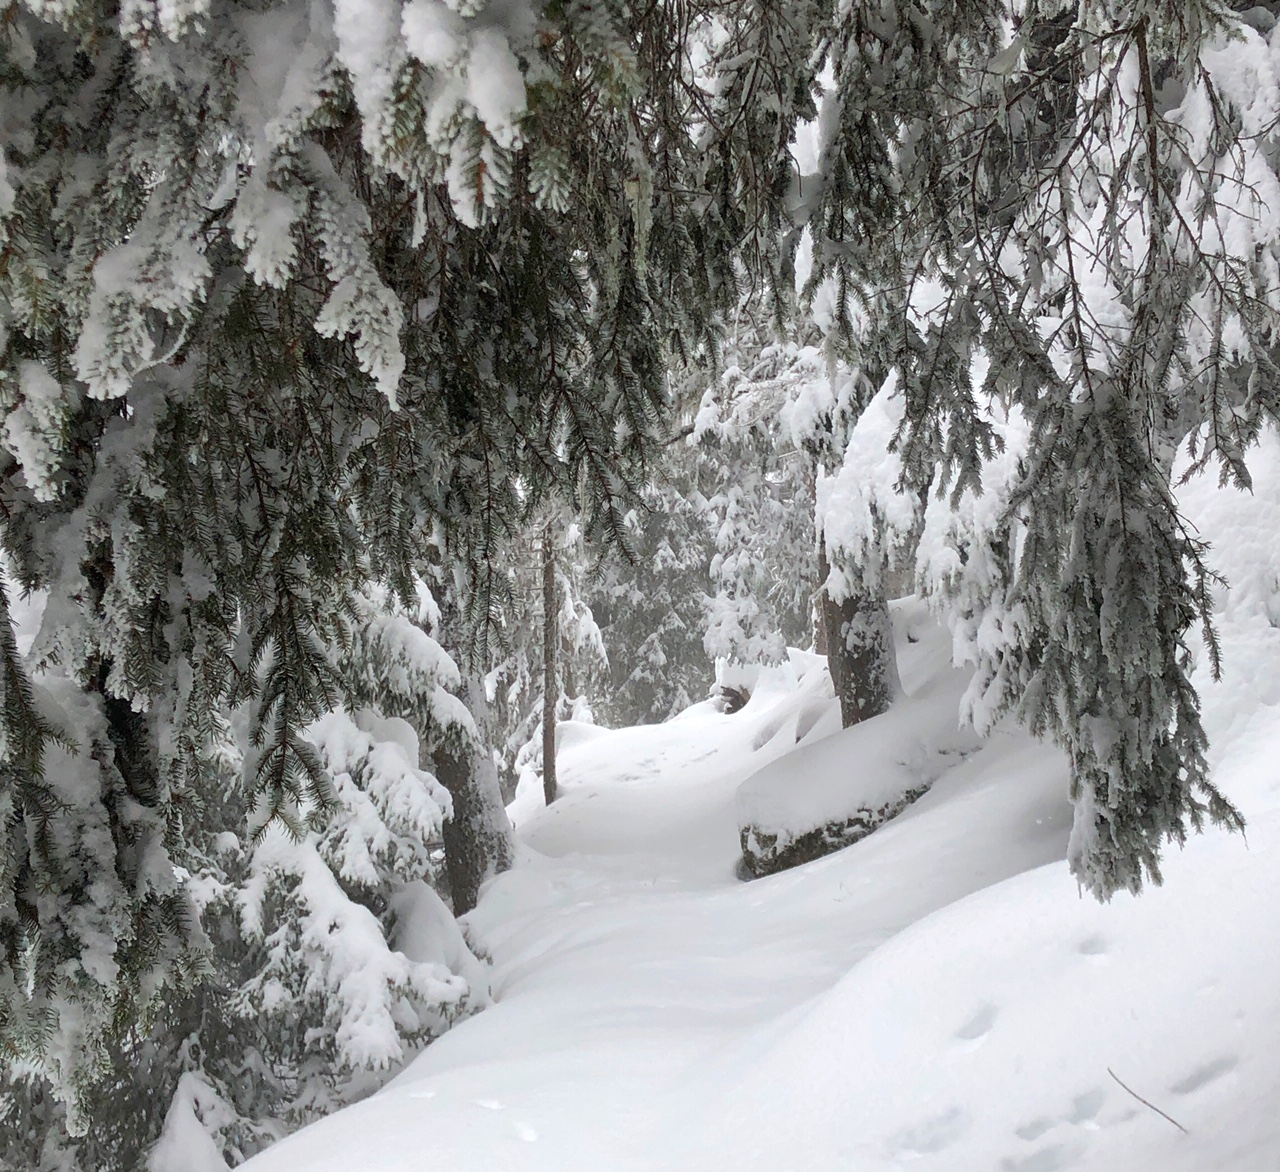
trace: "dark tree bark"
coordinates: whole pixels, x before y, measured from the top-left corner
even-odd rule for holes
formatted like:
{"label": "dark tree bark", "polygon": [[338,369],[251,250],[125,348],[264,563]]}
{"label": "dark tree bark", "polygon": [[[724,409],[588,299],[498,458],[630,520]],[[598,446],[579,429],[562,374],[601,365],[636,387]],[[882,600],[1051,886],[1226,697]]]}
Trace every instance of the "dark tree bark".
{"label": "dark tree bark", "polygon": [[558,641],[558,613],[557,608],[554,554],[550,525],[543,535],[542,592],[543,617],[544,679],[542,737],[543,761],[543,785],[546,804],[550,805],[557,797],[556,754],[556,720],[559,689],[556,674],[556,645]]}
{"label": "dark tree bark", "polygon": [[450,735],[436,749],[433,758],[435,776],[452,796],[453,816],[445,821],[443,829],[446,868],[454,914],[461,915],[476,906],[481,886],[492,876],[510,868],[513,861],[509,827],[492,767],[461,735]]}
{"label": "dark tree bark", "polygon": [[814,646],[816,655],[828,656],[827,629],[825,610],[826,598],[825,583],[830,569],[827,558],[824,539],[819,533],[818,548],[818,581],[812,604],[812,618],[814,633]]}
{"label": "dark tree bark", "polygon": [[888,606],[882,592],[869,590],[861,580],[853,580],[849,574],[849,596],[838,601],[832,598],[825,584],[829,569],[824,548],[820,547],[820,570],[824,584],[821,590],[821,608],[827,658],[834,691],[840,703],[842,726],[847,727],[885,712],[900,688]]}
{"label": "dark tree bark", "polygon": [[[446,871],[454,915],[463,915],[475,906],[483,883],[513,865],[512,831],[503,803],[497,775],[485,744],[476,744],[471,734],[462,728],[433,725],[424,710],[418,725],[420,767],[431,769],[452,798],[453,813],[443,826]],[[460,694],[470,712],[482,723],[486,702],[483,686],[475,674],[469,674],[463,640],[459,635],[461,607],[457,598],[448,593],[440,600],[443,614],[437,639],[463,671],[464,685]]]}

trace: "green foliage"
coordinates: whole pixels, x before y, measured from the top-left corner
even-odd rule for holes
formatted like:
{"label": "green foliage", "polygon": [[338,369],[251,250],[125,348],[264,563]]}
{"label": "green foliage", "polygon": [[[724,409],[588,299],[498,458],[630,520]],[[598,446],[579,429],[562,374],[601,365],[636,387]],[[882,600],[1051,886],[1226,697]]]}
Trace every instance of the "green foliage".
{"label": "green foliage", "polygon": [[[1211,781],[1187,659],[1193,630],[1211,631],[1206,551],[1180,522],[1171,483],[1179,447],[1247,485],[1247,447],[1278,415],[1273,340],[1280,310],[1280,238],[1271,215],[1277,112],[1266,105],[1259,35],[1216,0],[1182,4],[876,0],[841,7],[777,0],[671,5],[555,0],[543,7],[335,0],[310,7],[231,0],[188,5],[25,0],[0,12],[0,82],[6,96],[0,175],[0,538],[13,587],[47,598],[44,627],[25,663],[0,614],[0,941],[0,1046],[51,1083],[80,1130],[83,1094],[160,996],[176,996],[203,972],[205,949],[189,884],[201,819],[213,808],[204,761],[228,715],[244,724],[251,750],[235,819],[303,841],[339,808],[331,774],[302,731],[360,690],[336,663],[371,582],[409,601],[418,574],[440,585],[467,678],[491,666],[519,601],[501,558],[550,504],[569,507],[589,540],[626,547],[632,514],[672,433],[671,363],[720,352],[719,326],[750,291],[779,320],[797,268],[810,298],[831,307],[834,343],[851,369],[851,390],[794,443],[810,462],[831,461],[860,406],[893,372],[903,408],[894,446],[908,498],[976,492],[1001,446],[994,409],[1026,418],[1031,436],[1007,512],[1002,585],[983,594],[1018,620],[980,668],[992,710],[1009,710],[1062,744],[1074,763],[1074,872],[1100,897],[1158,875],[1160,845],[1209,820],[1241,822]],[[798,176],[790,147],[799,122],[817,116],[817,174]],[[435,730],[456,742],[472,735],[456,704]]]}
{"label": "green foliage", "polygon": [[833,123],[811,226],[814,261],[811,288],[833,285],[849,351],[873,370],[895,369],[904,410],[895,443],[904,491],[961,494],[980,489],[983,466],[998,453],[992,410],[1024,414],[1031,436],[1006,520],[1016,549],[999,605],[1019,633],[979,666],[999,692],[987,699],[1059,741],[1072,759],[1077,817],[1070,862],[1082,884],[1101,898],[1159,876],[1160,845],[1209,820],[1235,827],[1243,820],[1209,778],[1187,644],[1198,627],[1215,654],[1205,548],[1181,523],[1171,483],[1177,449],[1185,444],[1199,463],[1219,459],[1225,476],[1247,484],[1243,454],[1264,422],[1276,420],[1273,338],[1280,304],[1274,217],[1262,211],[1275,180],[1269,152],[1277,123],[1249,77],[1269,69],[1261,39],[1227,7],[1211,2],[1169,7],[1139,0],[1105,5],[1029,4],[1007,25],[1002,3],[854,6],[831,45]]}
{"label": "green foliage", "polygon": [[[743,238],[742,207],[776,221],[790,107],[804,85],[759,73],[733,102],[765,98],[770,113],[743,119],[690,73],[684,48],[721,18],[701,8],[555,3],[539,13],[459,7],[335,3],[314,8],[224,0],[191,6],[12,3],[0,19],[0,79],[7,95],[0,191],[0,464],[6,490],[0,536],[16,585],[47,597],[46,624],[27,667],[5,654],[3,968],[0,1029],[64,1096],[103,1063],[64,1041],[73,1021],[58,993],[81,953],[108,959],[71,983],[98,1008],[103,1046],[143,1015],[155,992],[200,970],[203,944],[183,882],[209,782],[199,764],[223,712],[243,712],[249,733],[244,815],[263,836],[282,824],[301,839],[335,811],[331,779],[301,730],[344,697],[327,649],[344,638],[353,598],[372,580],[407,596],[414,573],[434,567],[458,604],[459,646],[483,646],[504,604],[499,553],[550,494],[571,503],[591,536],[619,542],[666,420],[668,359],[708,339],[717,309],[738,297],[731,253]],[[42,723],[29,720],[32,672],[93,698],[60,713],[79,788],[65,796],[51,776]],[[759,27],[774,59],[804,31],[780,8],[736,13],[706,69]],[[97,897],[67,868],[91,823],[97,868],[117,879],[98,938],[76,935]],[[767,123],[771,160],[764,172],[752,154]],[[425,36],[425,18],[442,20],[443,37]]]}

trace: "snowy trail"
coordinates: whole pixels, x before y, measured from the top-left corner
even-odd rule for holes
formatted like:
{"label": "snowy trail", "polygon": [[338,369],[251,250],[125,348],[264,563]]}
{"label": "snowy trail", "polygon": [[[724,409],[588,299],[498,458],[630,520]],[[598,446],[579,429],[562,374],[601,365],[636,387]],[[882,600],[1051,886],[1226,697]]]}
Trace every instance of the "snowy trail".
{"label": "snowy trail", "polygon": [[[1014,800],[982,770],[958,768],[901,819],[858,846],[858,867],[847,866],[850,852],[799,871],[744,885],[735,875],[738,845],[731,798],[743,778],[794,745],[786,717],[791,696],[759,697],[745,712],[726,717],[703,706],[669,725],[593,736],[567,748],[562,766],[565,796],[521,830],[527,848],[521,866],[492,885],[471,921],[493,956],[496,1006],[442,1038],[383,1094],[355,1109],[376,1148],[362,1151],[361,1166],[387,1169],[416,1166],[413,1152],[372,1137],[400,1134],[408,1117],[444,1168],[660,1168],[697,1129],[688,1102],[779,1033],[793,1014],[832,986],[860,959],[929,912],[1003,877],[1062,855],[1067,827],[1062,771],[1053,756],[1019,736],[1005,737],[1004,770],[1038,775]],[[338,1123],[329,1120],[275,1149],[294,1167],[346,1167],[327,1136]],[[1007,831],[1019,848],[996,856],[987,849],[977,827]]]}
{"label": "snowy trail", "polygon": [[[1019,732],[1002,732],[943,776],[919,803],[854,847],[792,872],[748,883],[738,881],[734,791],[745,777],[792,748],[806,698],[780,686],[731,717],[702,706],[663,726],[607,732],[570,726],[561,759],[565,795],[550,810],[516,810],[524,849],[519,867],[492,884],[470,922],[492,956],[495,1005],[442,1037],[381,1093],[286,1140],[254,1161],[253,1172],[442,1169],[453,1172],[702,1169],[935,1169],[950,1172],[1208,1172],[1275,1172],[1280,1166],[1280,1128],[1270,1110],[1280,1092],[1280,999],[1273,987],[1280,956],[1272,896],[1280,886],[1280,795],[1264,764],[1280,743],[1280,722],[1268,706],[1258,707],[1227,766],[1250,785],[1251,845],[1211,834],[1170,859],[1168,886],[1103,908],[1079,897],[1062,861],[1069,825],[1064,762]],[[901,648],[908,692],[938,673],[945,658],[936,643]],[[1108,1067],[1162,1104],[1192,1132],[1186,1136],[1135,1101],[1108,1076]],[[1235,702],[1218,715],[1248,726]]]}
{"label": "snowy trail", "polygon": [[[517,867],[491,884],[469,920],[490,954],[496,1003],[435,1042],[382,1092],[285,1140],[250,1162],[251,1172],[664,1172],[1280,1172],[1280,682],[1280,443],[1260,450],[1251,496],[1195,480],[1179,497],[1189,521],[1216,540],[1215,563],[1230,584],[1215,597],[1225,671],[1220,682],[1196,671],[1216,782],[1249,818],[1248,841],[1213,831],[1166,851],[1164,886],[1102,906],[1080,895],[1063,862],[1070,826],[1066,764],[1057,752],[1006,729],[944,771],[927,795],[866,839],[818,862],[750,884],[738,881],[735,795],[742,781],[768,765],[784,788],[823,764],[856,786],[859,760],[900,765],[901,718],[836,734],[850,751],[784,756],[839,724],[800,677],[762,682],[743,711],[726,717],[703,705],[662,726],[612,732],[568,725],[559,758],[565,796],[545,812],[526,794],[513,807],[524,851]],[[909,704],[951,672],[949,637],[905,628],[900,607],[898,653]],[[1138,1101],[1117,1079],[1178,1121],[1178,1126]]]}
{"label": "snowy trail", "polygon": [[[1063,861],[1070,822],[1065,761],[1018,731],[1001,731],[941,775],[926,796],[861,842],[813,864],[747,884],[736,879],[735,789],[748,776],[773,761],[785,786],[798,730],[810,741],[833,728],[799,680],[760,687],[742,712],[727,717],[702,706],[663,726],[607,732],[569,725],[560,759],[565,796],[547,811],[514,807],[524,849],[518,867],[490,885],[470,921],[492,956],[496,1004],[439,1039],[382,1092],[285,1140],[250,1162],[251,1172],[639,1172],[1161,1172],[1280,1172],[1280,744],[1280,445],[1258,469],[1252,497],[1201,486],[1182,501],[1193,521],[1220,541],[1217,561],[1232,586],[1218,601],[1225,674],[1220,683],[1198,673],[1216,780],[1249,818],[1248,841],[1212,831],[1166,853],[1164,886],[1102,906],[1079,895]],[[900,638],[903,685],[911,696],[950,670],[947,638]],[[846,734],[851,772],[875,735],[874,722]],[[1120,1087],[1117,1078],[1178,1121],[1185,1133]]]}

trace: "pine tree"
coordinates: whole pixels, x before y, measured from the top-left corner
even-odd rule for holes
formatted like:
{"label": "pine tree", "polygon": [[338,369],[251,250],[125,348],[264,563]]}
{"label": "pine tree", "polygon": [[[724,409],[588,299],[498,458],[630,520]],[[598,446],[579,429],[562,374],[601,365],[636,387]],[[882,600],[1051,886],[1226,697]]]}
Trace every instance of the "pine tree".
{"label": "pine tree", "polygon": [[626,516],[627,549],[607,555],[586,594],[608,655],[609,682],[592,706],[605,723],[616,727],[664,721],[707,695],[712,685],[714,665],[704,646],[709,569],[715,552],[713,522],[698,483],[705,478],[697,446],[677,432],[659,469],[660,479],[648,488],[640,504]]}
{"label": "pine tree", "polygon": [[490,713],[487,731],[511,796],[524,785],[540,790],[544,804],[554,801],[558,791],[555,780],[556,727],[562,718],[594,722],[593,699],[609,665],[602,636],[586,597],[595,557],[587,548],[584,535],[566,506],[547,501],[531,525],[532,541],[512,544],[506,551],[505,603],[496,637],[498,653],[484,680]]}
{"label": "pine tree", "polygon": [[[1280,309],[1272,66],[1260,33],[1270,9],[1188,4],[886,0],[843,7],[765,0],[727,5],[564,4],[454,9],[429,0],[289,8],[22,0],[0,20],[0,78],[7,100],[0,178],[0,536],[16,589],[48,594],[44,632],[26,660],[1,622],[0,1046],[44,1079],[82,1132],[91,1090],[126,1035],[204,971],[195,823],[211,782],[204,764],[224,713],[248,730],[242,816],[265,835],[284,825],[304,839],[336,808],[331,771],[303,731],[342,708],[346,682],[328,650],[349,638],[355,600],[372,582],[408,599],[414,573],[435,574],[453,600],[458,694],[477,707],[472,647],[504,604],[501,550],[545,501],[570,501],[590,539],[618,542],[671,427],[668,365],[716,342],[748,283],[782,316],[802,237],[811,251],[808,292],[828,291],[838,344],[870,400],[887,386],[902,408],[891,441],[909,514],[927,526],[930,494],[963,505],[1001,455],[1001,420],[1026,420],[1027,444],[998,526],[987,526],[984,597],[1005,620],[1000,638],[975,644],[983,713],[1012,712],[1071,756],[1077,819],[1071,866],[1098,896],[1158,877],[1161,846],[1210,821],[1242,821],[1210,779],[1188,645],[1199,626],[1214,656],[1208,550],[1180,521],[1171,475],[1177,449],[1247,485],[1247,448],[1278,412],[1272,338]],[[504,848],[482,747],[460,715],[431,750],[477,883]],[[790,145],[799,121],[814,118],[821,65],[830,65],[817,175],[796,176]],[[832,538],[827,510],[825,545],[852,598],[875,585],[877,567]]]}
{"label": "pine tree", "polygon": [[251,816],[238,781],[244,767],[246,721],[215,716],[216,731],[199,762],[206,775],[188,832],[186,888],[201,924],[203,973],[192,984],[161,989],[148,1027],[102,1038],[101,1069],[74,1103],[93,1124],[82,1137],[64,1108],[29,1071],[0,1081],[7,1112],[0,1167],[90,1169],[147,1167],[157,1172],[185,1172],[192,1136],[204,1132],[211,1161],[237,1163],[295,1127],[367,1093],[454,1020],[488,1004],[488,980],[429,883],[438,883],[442,825],[451,811],[449,794],[418,765],[418,742],[408,719],[424,711],[447,717],[459,709],[447,689],[458,684],[459,670],[425,629],[435,619],[435,602],[423,591],[410,609],[383,589],[371,588],[352,600],[349,637],[325,651],[347,703],[304,728],[300,736],[330,781],[330,807],[321,824],[302,807],[297,838],[275,823],[256,840],[242,831]]}
{"label": "pine tree", "polygon": [[758,321],[738,330],[725,350],[729,361],[719,383],[704,395],[693,430],[711,481],[721,486],[706,503],[715,524],[717,551],[710,568],[717,590],[709,605],[708,651],[741,662],[777,662],[787,645],[822,647],[845,727],[884,712],[898,691],[897,669],[887,605],[888,557],[867,545],[853,550],[829,531],[842,532],[849,516],[874,515],[829,490],[830,470],[847,455],[849,430],[859,418],[867,392],[868,376],[843,362],[821,338],[823,318],[818,313],[805,330],[814,343],[775,342]]}
{"label": "pine tree", "polygon": [[715,531],[715,553],[709,567],[714,593],[708,600],[705,645],[709,655],[744,663],[779,662],[788,646],[808,646],[812,637],[812,598],[819,585],[815,556],[814,489],[818,452],[825,447],[837,406],[826,360],[819,349],[772,341],[768,327],[747,321],[738,329],[725,350],[724,372],[703,394],[693,425],[692,441],[696,444],[709,521]]}
{"label": "pine tree", "polygon": [[1071,757],[1076,821],[1070,864],[1082,884],[1101,897],[1158,877],[1161,846],[1210,821],[1235,827],[1242,819],[1210,779],[1188,644],[1198,626],[1216,662],[1206,545],[1181,522],[1171,479],[1174,453],[1187,443],[1199,467],[1216,460],[1226,477],[1247,485],[1246,451],[1264,422],[1275,418],[1275,366],[1269,339],[1280,307],[1270,206],[1276,173],[1267,153],[1275,118],[1262,95],[1272,67],[1254,21],[1270,28],[1273,14],[1254,8],[1242,17],[1212,0],[1177,7],[1138,0],[1100,5],[971,3],[936,7],[908,4],[855,6],[830,42],[836,82],[826,121],[822,175],[812,199],[813,280],[834,279],[848,345],[870,367],[897,371],[902,421],[894,437],[906,494],[947,493],[956,502],[981,488],[984,465],[999,454],[998,417],[1016,408],[1031,429],[1018,480],[1009,494],[1001,612],[1014,620],[979,653],[979,676],[995,691],[980,700],[986,712],[1013,711],[1035,732],[1055,737]]}
{"label": "pine tree", "polygon": [[[186,871],[214,715],[228,708],[249,716],[245,811],[257,827],[299,831],[334,805],[330,776],[301,730],[336,709],[343,687],[324,649],[345,637],[352,598],[372,580],[405,594],[410,576],[449,552],[444,577],[461,576],[460,645],[489,608],[495,552],[534,503],[556,489],[577,502],[592,533],[618,539],[656,441],[663,438],[667,357],[710,332],[716,309],[738,296],[731,254],[746,240],[768,240],[787,166],[788,109],[808,100],[788,76],[778,104],[735,118],[774,84],[742,75],[714,100],[687,71],[683,47],[712,27],[703,10],[560,4],[541,14],[386,4],[262,10],[230,1],[187,7],[28,0],[0,21],[0,84],[23,99],[7,105],[0,197],[0,391],[5,499],[2,540],[19,588],[49,593],[47,632],[31,666],[5,656],[3,973],[0,977],[0,1042],[36,1065],[72,1108],[108,1063],[103,1049],[163,991],[193,982],[203,945]],[[741,12],[703,72],[712,72],[751,30],[804,41],[781,12]],[[476,750],[436,747],[441,780]],[[119,886],[85,884],[87,864]]]}
{"label": "pine tree", "polygon": [[550,806],[558,795],[556,763],[556,736],[557,714],[561,691],[557,660],[560,626],[553,528],[549,522],[543,530],[540,546],[541,572],[541,604],[543,667],[542,677],[541,730],[542,785],[545,803]]}

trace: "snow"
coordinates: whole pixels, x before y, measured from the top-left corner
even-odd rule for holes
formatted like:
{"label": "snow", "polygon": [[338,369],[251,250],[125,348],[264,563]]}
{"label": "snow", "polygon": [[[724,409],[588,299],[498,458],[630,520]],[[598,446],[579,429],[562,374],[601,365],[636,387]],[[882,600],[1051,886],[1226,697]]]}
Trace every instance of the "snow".
{"label": "snow", "polygon": [[193,1072],[182,1073],[165,1119],[160,1139],[148,1155],[146,1172],[227,1172],[228,1166],[210,1132],[215,1127],[226,1125],[234,1120],[235,1113],[204,1080]]}
{"label": "snow", "polygon": [[249,985],[266,1010],[285,1007],[293,994],[288,987],[289,942],[284,929],[275,929],[267,920],[266,898],[274,877],[290,876],[297,882],[291,896],[300,906],[300,948],[310,955],[306,995],[327,987],[337,1003],[330,1023],[340,1061],[351,1069],[392,1067],[405,1055],[399,1026],[412,1022],[419,1012],[433,1022],[440,1006],[463,1007],[470,992],[466,981],[432,959],[417,960],[388,947],[374,913],[349,899],[311,840],[292,840],[283,829],[273,825],[264,834],[252,857],[252,877],[239,895],[245,931],[263,939],[266,960]]}
{"label": "snow", "polygon": [[[560,746],[561,800],[519,815],[520,863],[490,883],[465,929],[492,957],[493,1006],[440,1038],[379,1094],[302,1131],[249,1162],[252,1172],[406,1172],[427,1163],[456,1172],[800,1169],[881,1172],[910,1165],[924,1172],[1275,1172],[1280,1141],[1280,1000],[1274,906],[1280,882],[1280,689],[1280,559],[1273,538],[1280,515],[1280,445],[1270,439],[1253,461],[1252,496],[1197,479],[1179,497],[1188,520],[1213,539],[1231,586],[1217,600],[1227,673],[1218,684],[1197,670],[1217,782],[1249,816],[1248,840],[1210,831],[1165,858],[1165,886],[1100,905],[1080,894],[1064,863],[1071,820],[1066,763],[1056,751],[1003,724],[940,776],[925,796],[858,844],[801,868],[745,884],[737,880],[736,808],[744,780],[763,769],[798,786],[842,765],[841,736],[795,735],[820,706],[802,658],[760,673],[749,705],[730,716],[705,703],[658,727],[572,733]],[[890,762],[902,738],[952,735],[962,681],[935,648],[949,636],[927,630],[914,601],[898,612],[906,700],[858,734],[864,751]]]}
{"label": "snow", "polygon": [[13,583],[7,558],[0,558],[0,585],[3,589],[8,603],[9,618],[13,628],[16,647],[19,653],[24,656],[30,652],[40,628],[48,596],[43,590],[24,595],[19,587]]}
{"label": "snow", "polygon": [[[819,481],[817,510],[823,526],[829,556],[837,566],[841,551],[851,551],[866,564],[892,566],[896,536],[910,532],[915,524],[916,507],[910,495],[896,490],[904,469],[892,441],[902,421],[906,402],[896,393],[897,375],[891,375],[860,415],[846,447],[842,466],[834,476]],[[839,570],[834,568],[827,587],[837,601],[847,596],[847,587]]]}
{"label": "snow", "polygon": [[468,97],[488,131],[501,146],[514,147],[519,141],[517,122],[526,109],[526,94],[524,81],[515,56],[503,31],[496,29],[479,29],[472,36],[468,76]]}
{"label": "snow", "polygon": [[437,965],[463,978],[469,987],[471,1002],[485,1003],[488,998],[488,972],[471,951],[453,914],[433,888],[421,880],[405,884],[391,895],[390,901],[397,925],[391,945],[413,963]]}
{"label": "snow", "polygon": [[18,362],[18,402],[4,422],[0,435],[5,447],[22,469],[23,478],[38,500],[53,500],[59,491],[53,480],[60,460],[59,436],[67,410],[62,388],[41,362]]}
{"label": "snow", "polygon": [[[971,673],[949,669],[950,639],[927,622],[923,606],[915,599],[912,605],[895,607],[895,623],[901,631],[911,627],[916,641],[905,646],[899,667],[907,694],[882,718],[827,735],[829,728],[811,728],[805,737],[797,725],[791,740],[801,745],[750,777],[737,791],[738,825],[778,836],[780,847],[797,835],[848,818],[859,811],[874,811],[934,782],[963,755],[974,753],[983,744],[975,733],[961,726],[958,715]],[[1001,767],[1005,734],[991,739],[984,747]],[[819,664],[814,672],[826,684],[825,672]]]}
{"label": "snow", "polygon": [[424,64],[440,67],[455,63],[465,50],[463,23],[459,16],[438,0],[411,0],[404,8],[402,19],[402,34],[409,52]]}
{"label": "snow", "polygon": [[395,73],[403,59],[400,5],[393,0],[334,0],[332,20],[337,47],[337,59],[351,78],[352,91],[363,119],[362,132],[366,148],[376,157],[393,95]]}
{"label": "snow", "polygon": [[9,215],[12,211],[15,199],[15,193],[9,176],[8,165],[1,151],[0,154],[0,215]]}

